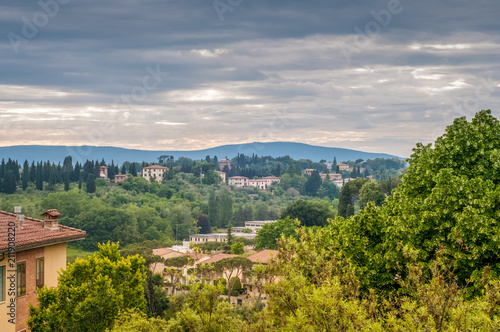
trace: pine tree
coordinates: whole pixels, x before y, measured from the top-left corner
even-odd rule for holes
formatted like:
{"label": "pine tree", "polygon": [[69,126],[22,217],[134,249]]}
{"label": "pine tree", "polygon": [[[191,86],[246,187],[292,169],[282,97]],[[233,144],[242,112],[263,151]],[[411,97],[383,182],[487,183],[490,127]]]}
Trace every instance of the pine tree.
{"label": "pine tree", "polygon": [[305,184],[305,190],[307,195],[312,196],[316,196],[317,192],[320,187],[322,183],[322,181],[321,177],[317,171],[314,171],[308,178]]}
{"label": "pine tree", "polygon": [[229,246],[233,244],[234,240],[233,234],[232,233],[233,229],[232,224],[230,221],[227,225],[227,243]]}

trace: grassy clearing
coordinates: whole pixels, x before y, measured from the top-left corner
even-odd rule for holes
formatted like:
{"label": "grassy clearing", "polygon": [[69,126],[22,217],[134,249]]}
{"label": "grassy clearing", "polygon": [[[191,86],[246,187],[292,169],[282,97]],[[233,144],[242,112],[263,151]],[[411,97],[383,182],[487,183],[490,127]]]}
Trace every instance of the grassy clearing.
{"label": "grassy clearing", "polygon": [[94,253],[91,251],[87,251],[77,248],[69,247],[68,245],[67,250],[67,263],[71,263],[75,261],[77,257],[78,258],[86,258]]}

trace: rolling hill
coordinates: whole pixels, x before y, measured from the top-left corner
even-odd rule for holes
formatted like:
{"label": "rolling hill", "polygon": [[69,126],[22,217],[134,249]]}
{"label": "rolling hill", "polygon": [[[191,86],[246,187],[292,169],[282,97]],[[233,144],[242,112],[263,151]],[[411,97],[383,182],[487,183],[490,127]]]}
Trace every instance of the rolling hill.
{"label": "rolling hill", "polygon": [[281,142],[257,143],[227,145],[195,151],[156,151],[129,149],[114,147],[76,146],[46,146],[28,145],[4,147],[0,147],[0,158],[11,158],[22,163],[26,158],[31,164],[31,161],[49,161],[58,163],[63,161],[65,157],[69,155],[73,156],[73,161],[98,160],[104,159],[107,163],[113,161],[120,164],[126,161],[147,162],[157,162],[159,156],[166,155],[196,159],[202,159],[208,155],[212,156],[216,155],[219,159],[226,156],[230,158],[235,157],[239,152],[249,156],[254,153],[260,156],[269,156],[278,157],[288,155],[295,159],[309,159],[313,161],[330,160],[336,157],[338,161],[343,161],[360,159],[391,158],[402,158],[388,154],[363,152],[349,149],[314,146],[302,143]]}

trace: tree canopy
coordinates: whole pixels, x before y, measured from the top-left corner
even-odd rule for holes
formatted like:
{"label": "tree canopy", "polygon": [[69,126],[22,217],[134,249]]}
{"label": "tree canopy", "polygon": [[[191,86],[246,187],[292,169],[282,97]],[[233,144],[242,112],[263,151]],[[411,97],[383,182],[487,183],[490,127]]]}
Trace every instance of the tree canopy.
{"label": "tree canopy", "polygon": [[123,258],[118,249],[118,244],[99,244],[99,251],[85,260],[78,259],[59,275],[57,288],[51,289],[44,287],[38,291],[38,307],[30,306],[30,316],[28,320],[28,325],[31,330],[42,332],[65,331],[103,331],[113,326],[114,322],[121,310],[132,309],[145,310],[146,306],[144,294],[144,260],[138,256]]}
{"label": "tree canopy", "polygon": [[329,218],[334,218],[335,214],[334,212],[327,202],[319,200],[313,200],[309,201],[303,200],[299,200],[288,207],[281,213],[280,219],[284,219],[287,217],[300,220],[301,224],[302,225],[307,227],[312,226],[327,226]]}

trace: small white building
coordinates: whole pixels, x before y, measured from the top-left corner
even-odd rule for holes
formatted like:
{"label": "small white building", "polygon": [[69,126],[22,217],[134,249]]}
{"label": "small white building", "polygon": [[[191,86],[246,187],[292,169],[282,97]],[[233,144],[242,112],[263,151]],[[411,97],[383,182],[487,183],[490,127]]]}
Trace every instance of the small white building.
{"label": "small white building", "polygon": [[263,221],[245,221],[245,228],[246,228],[250,229],[252,233],[257,233],[258,230],[262,229],[262,227],[266,224],[273,223],[277,221],[278,220],[267,220]]}
{"label": "small white building", "polygon": [[[211,233],[209,234],[193,234],[189,236],[189,241],[193,243],[217,242],[226,242],[227,240],[227,233]],[[252,239],[256,237],[256,233],[234,233],[233,231],[232,235],[235,237],[243,237],[248,239]]]}
{"label": "small white building", "polygon": [[249,177],[239,176],[228,177],[228,183],[230,186],[234,186],[243,188],[247,188],[249,185]]}

